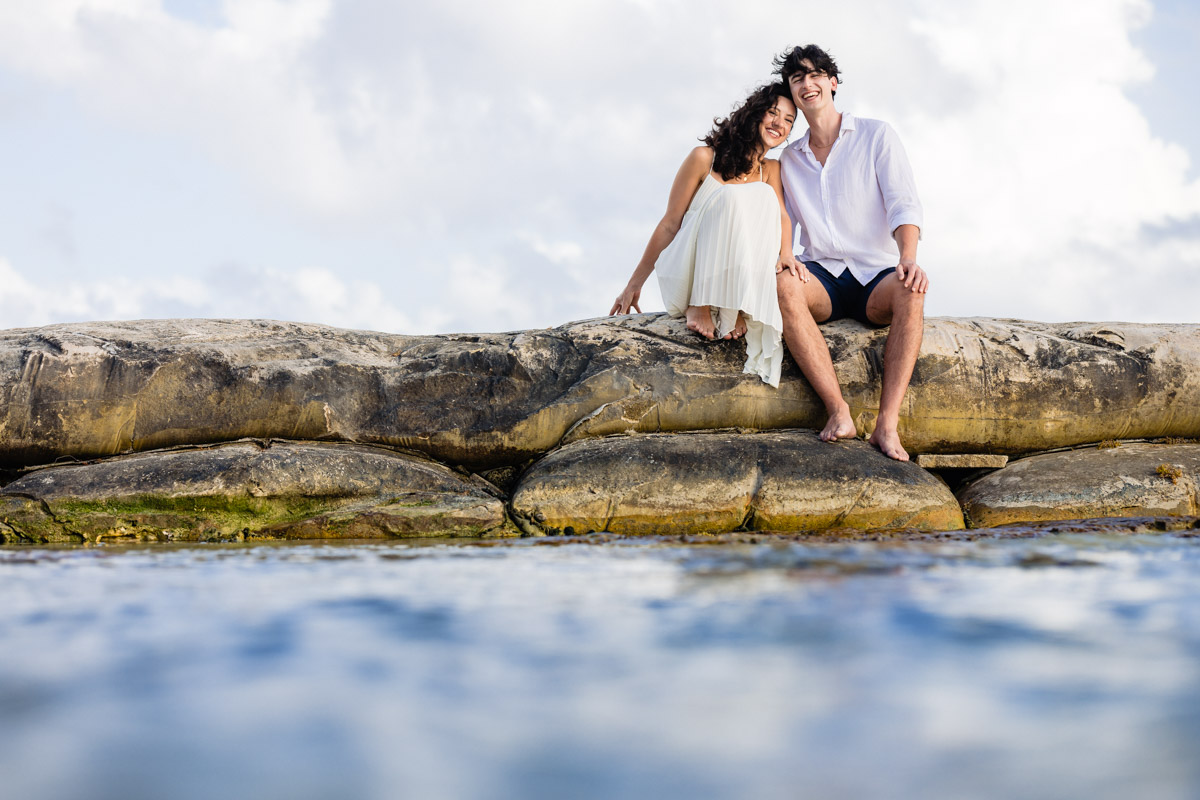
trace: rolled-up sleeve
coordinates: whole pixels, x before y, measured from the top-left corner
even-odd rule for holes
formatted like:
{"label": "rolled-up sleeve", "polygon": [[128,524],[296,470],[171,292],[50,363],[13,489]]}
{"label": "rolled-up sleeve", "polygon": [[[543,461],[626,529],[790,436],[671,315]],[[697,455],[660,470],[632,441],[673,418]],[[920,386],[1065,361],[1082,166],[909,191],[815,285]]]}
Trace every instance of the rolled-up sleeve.
{"label": "rolled-up sleeve", "polygon": [[876,157],[876,173],[886,212],[889,233],[894,233],[899,226],[909,224],[917,226],[922,237],[924,232],[922,207],[918,197],[914,176],[907,156],[899,137],[887,123],[880,126],[880,139]]}

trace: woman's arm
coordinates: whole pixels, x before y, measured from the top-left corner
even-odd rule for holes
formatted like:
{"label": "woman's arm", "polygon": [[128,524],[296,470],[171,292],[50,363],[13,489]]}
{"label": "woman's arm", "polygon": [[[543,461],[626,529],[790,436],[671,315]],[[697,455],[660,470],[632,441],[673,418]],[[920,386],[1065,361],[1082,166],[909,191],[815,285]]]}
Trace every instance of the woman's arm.
{"label": "woman's arm", "polygon": [[786,268],[794,275],[807,282],[810,276],[804,264],[796,260],[793,250],[793,241],[794,229],[784,201],[780,162],[769,158],[766,162],[765,176],[768,183],[776,192],[780,208],[781,220],[781,243],[779,259],[776,268],[777,274]]}
{"label": "woman's arm", "polygon": [[642,256],[626,286],[614,303],[609,315],[630,313],[631,309],[640,313],[640,291],[651,273],[660,254],[671,243],[678,232],[684,216],[691,201],[708,172],[712,161],[712,148],[705,146],[693,148],[681,166],[673,182],[665,214],[656,226]]}

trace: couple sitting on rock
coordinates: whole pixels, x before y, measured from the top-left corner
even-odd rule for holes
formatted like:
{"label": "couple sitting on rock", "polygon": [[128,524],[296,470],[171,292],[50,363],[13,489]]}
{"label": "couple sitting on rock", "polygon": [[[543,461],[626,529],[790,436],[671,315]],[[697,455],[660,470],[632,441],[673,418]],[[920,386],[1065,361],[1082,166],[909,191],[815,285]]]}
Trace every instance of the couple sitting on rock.
{"label": "couple sitting on rock", "polygon": [[[897,135],[886,123],[839,112],[834,105],[839,70],[833,58],[815,45],[793,48],[775,60],[781,81],[759,88],[726,119],[720,121],[684,161],[672,185],[667,208],[633,274],[610,314],[639,312],[640,291],[651,272],[657,270],[662,297],[671,316],[686,316],[688,328],[707,338],[746,338],[746,371],[777,387],[783,358],[782,339],[827,409],[829,420],[819,436],[827,442],[858,435],[835,373],[830,353],[817,324],[849,316],[873,328],[891,325],[886,344],[880,410],[870,442],[892,459],[909,460],[897,432],[900,405],[910,380],[921,342],[927,274],[915,263],[922,213],[909,163]],[[765,158],[768,151],[786,141],[799,109],[809,127],[805,135],[784,150],[779,161]],[[799,225],[804,261],[793,256],[793,224]]]}

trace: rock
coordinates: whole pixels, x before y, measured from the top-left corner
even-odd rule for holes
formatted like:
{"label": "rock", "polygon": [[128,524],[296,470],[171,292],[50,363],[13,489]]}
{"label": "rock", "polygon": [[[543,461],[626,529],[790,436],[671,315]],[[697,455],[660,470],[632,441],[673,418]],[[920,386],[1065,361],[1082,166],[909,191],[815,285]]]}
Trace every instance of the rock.
{"label": "rock", "polygon": [[1110,517],[1189,516],[1200,514],[1200,444],[1138,444],[1104,448],[1092,448],[1045,454],[1014,461],[1005,468],[973,482],[958,493],[967,522],[973,527],[987,527],[1014,523]]}
{"label": "rock", "polygon": [[0,531],[8,541],[75,541],[120,538],[193,541],[256,538],[345,538],[471,536],[504,532],[506,517],[500,493],[482,481],[458,474],[423,457],[362,445],[271,441],[231,443],[217,446],[148,452],[79,465],[54,466],[30,472],[0,490]]}
{"label": "rock", "polygon": [[868,529],[906,527],[937,531],[963,528],[960,508],[946,485],[914,464],[890,460],[860,440],[822,443],[814,432],[793,430],[763,433],[721,432],[620,436],[571,443],[535,463],[521,479],[510,503],[514,516],[526,530],[573,533],[597,531],[631,534],[671,534],[714,533],[738,530],[812,530],[841,527]]}
{"label": "rock", "polygon": [[[740,427],[758,429],[822,426],[824,409],[789,358],[778,390],[742,373],[744,341],[709,343],[688,332],[682,320],[649,314],[578,322],[547,330],[479,335],[405,336],[263,321],[179,320],[71,324],[0,332],[0,468],[45,463],[65,455],[82,458],[247,437],[355,441],[407,448],[475,471],[517,466],[563,443],[624,432],[662,432]],[[928,319],[921,354],[902,410],[901,433],[909,452],[1021,454],[1105,439],[1200,435],[1200,325],[1048,324],[1008,320]],[[862,429],[871,429],[877,409],[885,333],[843,320],[823,327],[848,402]]]}
{"label": "rock", "polygon": [[0,464],[41,464],[64,454],[84,458],[185,444],[204,444],[248,437],[354,441],[407,446],[456,462],[492,466],[527,459],[535,450],[524,444],[514,451],[508,442],[541,441],[529,419],[569,389],[584,364],[567,339],[553,332],[469,336],[409,337],[267,321],[172,320],[62,325],[0,334]]}
{"label": "rock", "polygon": [[82,542],[84,537],[67,532],[52,516],[44,504],[35,499],[16,496],[7,496],[0,494],[0,545],[11,544],[37,544],[51,542]]}
{"label": "rock", "polygon": [[916,459],[917,465],[925,469],[995,469],[1002,468],[1008,463],[1008,457],[1004,455],[978,454],[920,454]]}

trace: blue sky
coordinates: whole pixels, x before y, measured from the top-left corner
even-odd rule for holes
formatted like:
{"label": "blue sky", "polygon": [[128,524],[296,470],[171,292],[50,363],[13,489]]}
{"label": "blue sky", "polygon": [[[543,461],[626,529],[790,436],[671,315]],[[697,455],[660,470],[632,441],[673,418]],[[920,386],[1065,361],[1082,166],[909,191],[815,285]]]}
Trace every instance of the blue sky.
{"label": "blue sky", "polygon": [[[759,0],[730,5],[702,0],[581,0],[571,3],[453,1],[435,7],[392,0],[43,0],[0,7],[0,328],[85,320],[183,316],[277,318],[410,333],[539,328],[604,313],[630,272],[662,210],[677,165],[709,124],[770,75],[771,55],[791,45],[815,40],[838,57],[846,79],[837,99],[841,109],[889,120],[906,143],[927,210],[920,260],[932,276],[930,315],[1200,322],[1200,136],[1191,119],[1200,60],[1200,12],[1184,1],[1094,0],[1086,8],[1062,0],[846,1],[828,9]],[[662,308],[652,284],[643,307]]]}

